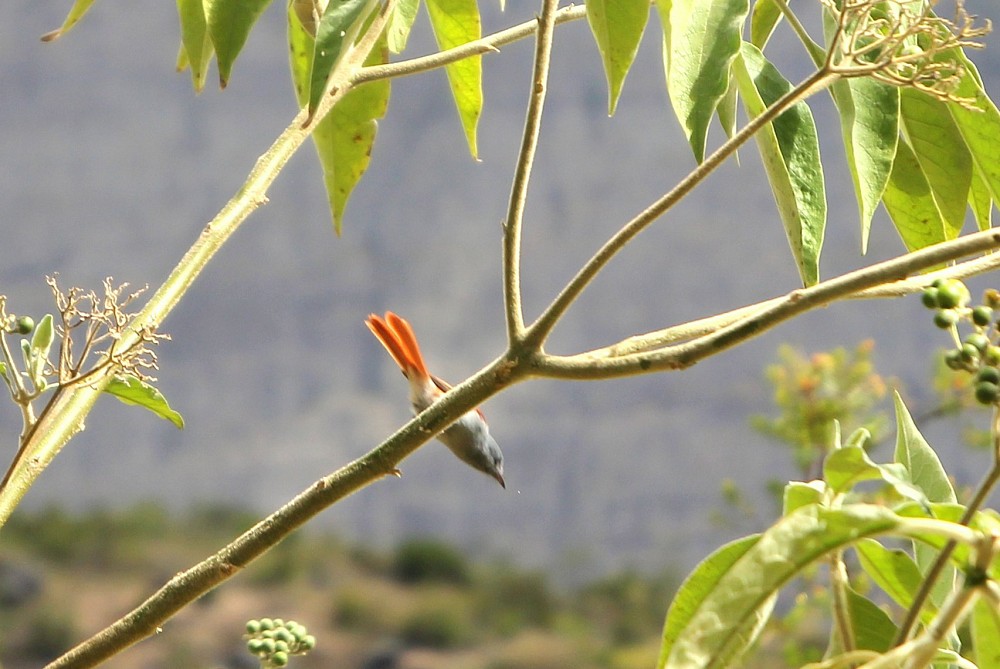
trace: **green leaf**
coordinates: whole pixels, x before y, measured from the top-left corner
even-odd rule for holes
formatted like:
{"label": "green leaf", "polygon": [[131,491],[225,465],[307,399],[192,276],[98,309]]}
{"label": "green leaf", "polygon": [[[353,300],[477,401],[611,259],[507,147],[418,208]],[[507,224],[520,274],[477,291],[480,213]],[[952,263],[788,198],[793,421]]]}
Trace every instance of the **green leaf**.
{"label": "green leaf", "polygon": [[806,482],[792,481],[785,485],[783,496],[783,515],[787,515],[802,507],[822,502],[826,486],[825,482],[817,480]]}
{"label": "green leaf", "polygon": [[[349,92],[314,129],[313,140],[323,168],[324,178],[336,234],[341,234],[344,211],[348,198],[368,166],[377,131],[377,120],[385,115],[388,105],[390,93],[390,84],[388,79],[366,83]],[[388,50],[384,36],[371,53],[366,64],[379,64],[388,62]]]}
{"label": "green leaf", "polygon": [[[800,102],[758,132],[755,137],[795,261],[804,285],[813,285],[819,280],[819,262],[826,222],[825,188],[816,127],[808,106]],[[752,117],[758,116],[792,87],[752,44],[745,43],[733,69],[747,113]]]}
{"label": "green leaf", "polygon": [[[861,567],[884,592],[903,608],[909,608],[923,579],[920,568],[910,555],[902,550],[887,548],[877,541],[870,539],[864,539],[857,543],[855,547]],[[927,602],[921,612],[921,621],[928,624],[936,614],[938,608],[931,602]]]}
{"label": "green leaf", "polygon": [[909,482],[907,470],[899,464],[880,465],[871,460],[864,449],[859,446],[846,446],[829,453],[824,462],[824,479],[835,492],[846,493],[858,483],[867,480],[883,480],[894,488],[896,492],[905,498],[925,504],[929,501],[922,491]]}
{"label": "green leaf", "polygon": [[897,439],[895,448],[894,459],[908,470],[912,483],[920,489],[932,503],[955,503],[957,498],[948,476],[936,454],[920,433],[897,391],[893,393],[897,422]]}
{"label": "green leaf", "polygon": [[208,31],[204,8],[203,0],[177,0],[177,6],[181,29],[182,47],[187,64],[191,69],[193,87],[197,93],[203,90],[207,77],[208,67],[213,51],[212,42]]}
{"label": "green leaf", "polygon": [[960,232],[964,221],[973,169],[971,156],[949,111],[947,104],[927,94],[903,87],[900,91],[900,117],[903,129],[929,187],[944,226],[945,239],[954,239]]}
{"label": "green leaf", "polygon": [[[481,55],[477,55],[449,64],[445,69],[472,157],[478,160],[477,127],[483,105]],[[479,39],[481,35],[480,17],[476,0],[427,0],[426,5],[436,40],[440,49],[445,50]]]}
{"label": "green leaf", "polygon": [[665,622],[660,656],[657,665],[657,669],[664,668],[674,642],[679,635],[688,625],[704,599],[714,590],[720,580],[738,559],[754,546],[759,539],[759,535],[751,535],[731,542],[719,548],[700,563],[683,582],[675,595],[667,614]]}
{"label": "green leaf", "polygon": [[731,77],[726,93],[720,101],[717,107],[717,112],[720,124],[727,137],[732,138],[736,131],[737,119],[738,95],[738,87],[735,79]]}
{"label": "green leaf", "polygon": [[288,25],[289,59],[292,83],[295,90],[296,98],[300,108],[307,104],[309,97],[309,91],[315,46],[315,39],[313,33],[316,25],[308,25],[312,18],[309,14],[304,14],[298,9],[302,6],[290,1],[287,15]]}
{"label": "green leaf", "polygon": [[253,26],[272,0],[203,0],[205,16],[209,33],[216,53],[221,88],[226,88],[234,62],[245,43]]}
{"label": "green leaf", "polygon": [[862,243],[862,252],[866,253],[872,218],[887,187],[896,154],[899,132],[899,89],[863,76],[839,82],[830,88],[837,105],[848,165],[858,204]]}
{"label": "green leaf", "polygon": [[874,651],[884,653],[892,647],[897,631],[897,627],[886,613],[873,602],[849,587],[847,591],[848,610],[854,635],[855,645],[857,649]]}
{"label": "green leaf", "polygon": [[961,58],[966,66],[966,72],[955,91],[954,95],[971,100],[971,109],[957,103],[949,103],[948,108],[970,152],[973,161],[988,189],[994,202],[1000,202],[1000,112],[982,87],[978,73],[972,63],[961,52],[956,50],[957,57]]}
{"label": "green leaf", "polygon": [[731,66],[740,49],[742,28],[749,10],[748,0],[673,0],[670,10],[667,66],[667,86],[672,106],[698,162],[704,159],[708,126],[718,104],[727,91]]}
{"label": "green leaf", "polygon": [[113,378],[103,391],[116,397],[125,404],[144,407],[158,416],[173,423],[177,428],[184,428],[184,422],[182,416],[170,407],[163,395],[154,387],[147,384],[132,375]]}
{"label": "green leaf", "polygon": [[984,598],[980,598],[975,602],[972,613],[970,630],[973,642],[974,659],[979,669],[1000,669],[1000,612]]}
{"label": "green leaf", "polygon": [[992,220],[993,200],[981,171],[977,167],[974,171],[969,196],[969,203],[975,217],[978,229],[981,231],[992,228]]}
{"label": "green leaf", "polygon": [[[801,508],[779,520],[722,573],[692,607],[694,611],[673,634],[668,652],[661,651],[660,668],[683,669],[720,666],[745,647],[747,627],[755,623],[780,589],[806,567],[830,552],[840,549],[865,537],[893,531],[902,521],[890,510],[882,506],[855,504],[836,508],[829,508],[818,505]],[[669,642],[665,631],[664,646]]]}
{"label": "green leaf", "polygon": [[604,67],[609,89],[608,115],[613,115],[616,108],[624,81],[637,53],[640,40],[648,20],[650,4],[648,0],[589,0],[585,5],[588,23],[594,36]]}
{"label": "green leaf", "polygon": [[389,50],[393,53],[400,53],[404,50],[420,5],[419,0],[397,0],[389,17],[387,32]]}
{"label": "green leaf", "polygon": [[75,1],[61,27],[45,34],[40,38],[44,42],[50,42],[57,39],[74,27],[77,22],[83,17],[93,4],[95,0],[75,0]]}
{"label": "green leaf", "polygon": [[782,16],[780,8],[775,0],[759,0],[754,4],[751,16],[751,43],[762,51]]}
{"label": "green leaf", "polygon": [[920,249],[946,240],[946,225],[937,207],[927,180],[913,151],[906,142],[899,142],[890,178],[883,196],[883,202],[898,233],[909,251]]}
{"label": "green leaf", "polygon": [[47,358],[54,340],[54,333],[53,318],[51,314],[46,314],[36,325],[32,335],[31,343],[31,347],[36,354],[43,358]]}
{"label": "green leaf", "polygon": [[352,46],[366,19],[376,4],[376,0],[332,0],[321,17],[316,30],[314,52],[310,76],[308,118],[310,122],[327,89],[331,76],[349,47]]}

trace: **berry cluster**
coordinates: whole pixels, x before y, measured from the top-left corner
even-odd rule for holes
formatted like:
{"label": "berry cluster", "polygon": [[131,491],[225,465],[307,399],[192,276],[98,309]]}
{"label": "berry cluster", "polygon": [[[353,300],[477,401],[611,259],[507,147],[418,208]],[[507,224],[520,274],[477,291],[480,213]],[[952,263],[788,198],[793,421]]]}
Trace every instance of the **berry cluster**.
{"label": "berry cluster", "polygon": [[[969,291],[963,282],[956,279],[944,279],[936,281],[923,291],[922,300],[926,307],[936,310],[934,321],[937,326],[951,331],[958,346],[945,354],[945,362],[950,369],[967,371],[975,376],[974,395],[982,405],[996,405],[1000,399],[1000,348],[997,343],[1000,332],[993,312],[1000,307],[1000,292],[992,289],[985,291],[983,304],[972,307],[968,306],[971,298]],[[962,319],[969,321],[975,330],[963,340],[959,337],[957,325]]]}
{"label": "berry cluster", "polygon": [[260,658],[262,668],[285,667],[292,655],[304,655],[315,647],[316,638],[308,633],[306,627],[294,621],[285,621],[280,618],[263,618],[248,621],[246,625],[247,647],[250,653]]}

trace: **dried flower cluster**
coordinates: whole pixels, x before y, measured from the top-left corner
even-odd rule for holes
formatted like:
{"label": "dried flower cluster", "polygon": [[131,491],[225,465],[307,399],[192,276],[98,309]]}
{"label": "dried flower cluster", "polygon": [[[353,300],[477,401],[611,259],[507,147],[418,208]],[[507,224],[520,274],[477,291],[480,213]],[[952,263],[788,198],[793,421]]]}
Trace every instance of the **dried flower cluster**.
{"label": "dried flower cluster", "polygon": [[[132,317],[125,309],[148,288],[146,286],[127,294],[129,283],[122,283],[116,287],[110,277],[103,281],[104,294],[100,298],[95,291],[74,287],[64,292],[58,286],[55,276],[45,278],[52,291],[61,321],[56,331],[60,339],[58,370],[58,383],[62,385],[81,382],[110,366],[118,373],[134,376],[144,381],[156,381],[147,371],[158,369],[157,358],[151,346],[168,339],[169,335],[156,332],[149,328],[134,331],[138,339],[135,344],[122,348],[120,344]],[[95,356],[96,360],[88,370],[89,360]]]}
{"label": "dried flower cluster", "polygon": [[989,20],[979,21],[965,10],[963,0],[955,1],[955,18],[950,20],[939,17],[932,11],[937,2],[904,0],[820,0],[837,20],[827,64],[829,70],[843,76],[869,76],[893,86],[914,88],[942,100],[972,106],[973,100],[956,96],[956,90],[968,69],[959,48],[982,48],[983,44],[978,40],[993,29]]}

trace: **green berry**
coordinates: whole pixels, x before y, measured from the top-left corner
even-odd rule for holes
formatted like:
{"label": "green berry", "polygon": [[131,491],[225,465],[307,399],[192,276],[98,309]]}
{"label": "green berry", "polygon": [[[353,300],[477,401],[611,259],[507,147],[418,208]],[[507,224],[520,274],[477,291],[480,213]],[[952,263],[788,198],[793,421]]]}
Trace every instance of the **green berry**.
{"label": "green berry", "polygon": [[924,289],[922,293],[921,299],[924,306],[930,309],[934,309],[938,307],[938,289],[932,286]]}
{"label": "green berry", "polygon": [[22,335],[29,335],[34,329],[35,324],[33,319],[29,316],[24,316],[19,318],[18,318],[15,325],[17,334]]}
{"label": "green berry", "polygon": [[274,618],[273,621],[274,627],[277,628],[284,627],[285,625],[285,621],[281,618]]}
{"label": "green berry", "polygon": [[979,349],[975,346],[966,342],[960,349],[960,355],[963,362],[970,363],[978,360],[979,354]]}
{"label": "green berry", "polygon": [[273,620],[269,618],[262,618],[259,622],[261,630],[273,630],[275,625]]}
{"label": "green berry", "polygon": [[982,334],[978,333],[973,333],[966,338],[965,343],[975,346],[980,352],[985,351],[990,344],[989,338]]}
{"label": "green berry", "polygon": [[249,652],[254,655],[259,655],[262,651],[262,641],[259,639],[250,639],[247,643],[247,647]]}
{"label": "green berry", "polygon": [[985,405],[989,405],[995,403],[1000,395],[1000,386],[994,383],[986,382],[981,382],[976,384],[975,389],[975,396],[978,402]]}
{"label": "green berry", "polygon": [[937,302],[939,307],[946,309],[964,306],[970,298],[970,294],[963,282],[955,279],[948,279],[941,282],[938,288]]}
{"label": "green berry", "polygon": [[1000,346],[990,345],[986,350],[984,354],[984,359],[987,364],[994,366],[1000,365]]}
{"label": "green berry", "polygon": [[246,630],[248,634],[255,635],[259,632],[261,627],[259,621],[254,619],[247,622],[246,625]]}
{"label": "green berry", "polygon": [[[952,349],[947,352],[944,358],[946,366],[953,370],[960,370],[964,368],[964,364],[961,356],[961,352],[957,349]],[[997,351],[1000,351],[999,347]]]}
{"label": "green berry", "polygon": [[982,367],[976,375],[977,382],[982,382],[991,383],[995,385],[1000,385],[1000,370],[994,367]]}
{"label": "green berry", "polygon": [[260,639],[260,652],[269,655],[275,652],[276,646],[276,642],[272,639]]}
{"label": "green berry", "polygon": [[995,309],[1000,307],[1000,291],[993,289],[987,289],[984,293],[984,303],[985,305]]}
{"label": "green berry", "polygon": [[285,627],[275,630],[274,638],[278,641],[283,642],[287,644],[295,641],[293,634],[286,628]]}
{"label": "green berry", "polygon": [[275,643],[275,652],[283,652],[287,653],[289,650],[289,644],[282,640],[276,640]]}
{"label": "green berry", "polygon": [[952,327],[959,319],[958,313],[952,309],[941,309],[935,313],[934,322],[936,326],[942,329],[946,329]]}
{"label": "green berry", "polygon": [[981,327],[985,327],[989,325],[993,318],[993,311],[990,307],[983,305],[976,307],[972,310],[972,320],[974,324]]}
{"label": "green berry", "polygon": [[301,641],[300,645],[303,650],[311,650],[315,648],[316,642],[315,636],[311,635],[306,635]]}
{"label": "green berry", "polygon": [[289,655],[285,652],[275,652],[270,658],[270,662],[273,666],[278,667],[282,667],[288,665]]}

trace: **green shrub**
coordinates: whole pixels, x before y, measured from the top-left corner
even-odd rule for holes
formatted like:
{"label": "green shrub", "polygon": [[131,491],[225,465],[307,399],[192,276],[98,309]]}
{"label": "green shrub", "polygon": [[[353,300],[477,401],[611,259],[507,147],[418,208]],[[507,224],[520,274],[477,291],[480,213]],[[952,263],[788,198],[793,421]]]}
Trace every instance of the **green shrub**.
{"label": "green shrub", "polygon": [[425,609],[415,611],[404,621],[399,632],[400,639],[409,644],[439,649],[454,648],[469,643],[474,637],[473,621],[462,611],[461,607],[445,606],[431,606]]}
{"label": "green shrub", "polygon": [[454,548],[436,540],[424,539],[414,539],[405,542],[398,547],[393,562],[393,576],[402,583],[441,582],[460,584],[467,584],[470,579],[470,572],[466,558]]}

